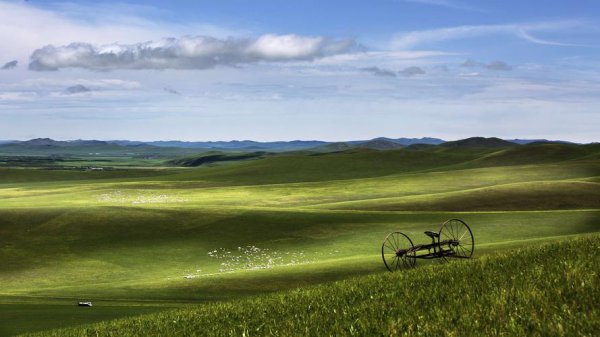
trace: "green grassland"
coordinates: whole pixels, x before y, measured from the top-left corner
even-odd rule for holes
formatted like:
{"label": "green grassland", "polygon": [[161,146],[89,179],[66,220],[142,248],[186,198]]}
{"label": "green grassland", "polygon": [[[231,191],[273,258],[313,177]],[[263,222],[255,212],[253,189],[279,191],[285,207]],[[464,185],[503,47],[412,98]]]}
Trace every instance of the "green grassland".
{"label": "green grassland", "polygon": [[600,299],[600,280],[597,273],[600,269],[598,234],[554,244],[543,244],[489,256],[475,260],[408,270],[402,273],[379,273],[324,285],[250,299],[208,304],[95,324],[83,327],[44,332],[43,336],[140,336],[144,335],[167,336],[290,336],[295,335],[318,336],[488,336],[497,335],[520,336],[594,336],[600,328],[600,311],[597,304]]}
{"label": "green grassland", "polygon": [[[392,230],[403,230],[416,242],[428,242],[422,231],[437,229],[442,220],[459,217],[471,225],[476,238],[476,257],[495,256],[497,252],[550,241],[555,242],[600,231],[600,147],[593,145],[534,144],[508,148],[472,148],[434,147],[380,151],[360,149],[329,153],[300,152],[275,154],[257,158],[233,160],[194,167],[173,167],[173,162],[152,162],[148,168],[136,161],[101,171],[7,167],[0,170],[0,335],[46,330],[183,307],[191,324],[172,333],[184,333],[198,327],[190,319],[200,311],[227,307],[241,298],[377,273],[355,282],[354,289],[367,280],[377,296],[385,296],[372,285],[380,281],[404,283],[406,277],[381,275],[384,267],[379,255],[381,241]],[[404,327],[375,320],[360,329],[367,334],[377,331],[391,334]],[[75,308],[76,300],[93,300],[94,308]],[[282,335],[301,330],[296,325],[280,331]],[[424,267],[423,274],[430,274],[442,265]],[[157,333],[166,334],[167,327],[153,327]],[[225,334],[239,335],[240,330],[223,330]],[[454,273],[450,267],[443,267],[441,273]],[[463,268],[482,268],[477,263]],[[187,156],[182,163],[195,160]]]}

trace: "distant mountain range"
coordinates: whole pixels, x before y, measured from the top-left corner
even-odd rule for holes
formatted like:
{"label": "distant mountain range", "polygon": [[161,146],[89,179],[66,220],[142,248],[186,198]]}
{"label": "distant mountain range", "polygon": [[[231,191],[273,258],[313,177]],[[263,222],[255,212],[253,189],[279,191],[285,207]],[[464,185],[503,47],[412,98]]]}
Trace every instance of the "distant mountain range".
{"label": "distant mountain range", "polygon": [[47,138],[38,138],[25,141],[0,141],[0,148],[8,146],[14,147],[59,148],[90,147],[110,147],[118,146],[131,148],[136,147],[178,148],[189,149],[253,151],[292,151],[303,150],[322,147],[330,147],[335,148],[336,144],[342,144],[339,150],[357,147],[361,147],[381,149],[391,149],[418,143],[429,144],[439,144],[444,143],[444,140],[435,138],[403,138],[393,139],[380,137],[370,140],[361,140],[338,143],[313,140],[304,141],[300,140],[288,141],[260,142],[248,140],[220,141],[195,142],[177,141],[153,141],[145,142],[141,141],[119,140],[102,141],[94,140],[80,140],[58,141]]}
{"label": "distant mountain range", "polygon": [[551,141],[544,139],[514,139],[506,140],[495,138],[473,137],[456,141],[447,141],[437,138],[426,137],[422,138],[390,138],[380,137],[369,140],[358,140],[343,142],[330,142],[314,140],[305,141],[301,140],[287,141],[262,142],[247,140],[197,142],[175,141],[152,141],[148,142],[124,140],[101,141],[97,140],[81,140],[59,141],[48,138],[37,138],[26,141],[0,140],[0,152],[7,153],[17,153],[21,150],[31,150],[40,152],[53,151],[64,152],[70,150],[75,150],[82,153],[87,151],[92,152],[121,152],[125,153],[137,151],[163,153],[177,149],[179,153],[190,153],[204,151],[266,151],[275,152],[308,150],[318,152],[333,152],[354,149],[362,149],[389,150],[407,147],[414,149],[425,148],[439,145],[445,147],[503,147],[540,142],[572,143],[564,141]]}

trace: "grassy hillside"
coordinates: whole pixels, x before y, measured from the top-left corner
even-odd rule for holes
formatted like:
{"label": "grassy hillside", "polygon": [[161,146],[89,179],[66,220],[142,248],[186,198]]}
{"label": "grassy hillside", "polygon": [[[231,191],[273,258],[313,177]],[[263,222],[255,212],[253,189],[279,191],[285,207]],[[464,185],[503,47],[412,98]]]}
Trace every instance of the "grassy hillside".
{"label": "grassy hillside", "polygon": [[539,335],[592,336],[600,330],[600,311],[597,304],[600,299],[600,259],[598,243],[600,236],[594,235],[558,243],[540,245],[493,255],[478,260],[430,266],[394,273],[383,273],[315,287],[239,301],[224,302],[107,322],[77,328],[43,332],[44,336],[266,336],[290,336],[294,335],[315,336],[333,335],[412,336],[471,336],[494,335],[526,336]]}
{"label": "grassy hillside", "polygon": [[[478,256],[535,243],[600,231],[600,216],[598,147],[585,146],[563,155],[550,154],[524,161],[504,148],[433,148],[380,151],[363,149],[332,153],[283,153],[260,159],[234,161],[221,165],[187,168],[167,167],[144,169],[130,167],[99,171],[10,168],[0,169],[0,326],[10,334],[56,328],[205,302],[229,300],[376,273],[384,269],[379,254],[382,239],[392,230],[406,231],[415,242],[428,242],[422,231],[435,230],[444,219],[459,217],[474,228]],[[74,311],[73,304],[80,299],[93,300],[100,308],[118,306],[119,310]],[[490,160],[496,156],[504,156],[501,165]],[[536,148],[537,144],[518,146],[522,149]]]}
{"label": "grassy hillside", "polygon": [[194,167],[203,165],[207,165],[215,163],[227,162],[234,161],[238,161],[261,158],[271,155],[265,152],[260,152],[226,153],[215,151],[210,151],[199,155],[193,156],[170,160],[166,163],[175,166]]}

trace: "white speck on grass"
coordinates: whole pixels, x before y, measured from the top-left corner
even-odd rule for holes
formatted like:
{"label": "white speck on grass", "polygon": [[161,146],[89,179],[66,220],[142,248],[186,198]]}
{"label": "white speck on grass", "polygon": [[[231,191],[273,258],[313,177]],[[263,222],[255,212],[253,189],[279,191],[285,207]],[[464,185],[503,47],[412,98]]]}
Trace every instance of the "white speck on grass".
{"label": "white speck on grass", "polygon": [[222,248],[216,249],[207,253],[209,257],[222,260],[218,270],[221,273],[242,270],[248,270],[269,269],[278,266],[286,266],[309,263],[313,262],[306,258],[303,251],[284,252],[251,246],[240,247],[234,252]]}
{"label": "white speck on grass", "polygon": [[136,193],[127,194],[120,190],[116,190],[111,192],[102,194],[97,197],[97,201],[101,202],[116,203],[123,203],[121,204],[129,203],[134,205],[141,204],[171,203],[180,203],[189,201],[189,199],[181,198],[181,197],[164,194],[155,194],[151,192],[147,191],[136,191]]}

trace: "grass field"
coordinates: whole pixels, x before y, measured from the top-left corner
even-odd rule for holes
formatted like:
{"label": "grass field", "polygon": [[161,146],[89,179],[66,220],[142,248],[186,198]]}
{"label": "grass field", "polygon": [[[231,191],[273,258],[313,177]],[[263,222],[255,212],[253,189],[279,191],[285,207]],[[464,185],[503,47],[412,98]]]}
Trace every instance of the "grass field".
{"label": "grass field", "polygon": [[520,250],[494,254],[478,260],[419,268],[400,273],[380,273],[295,291],[243,300],[214,303],[96,324],[80,328],[66,329],[43,333],[48,336],[139,336],[143,335],[194,336],[290,336],[294,335],[319,336],[339,335],[344,336],[484,336],[498,335],[521,336],[594,336],[600,328],[600,311],[597,304],[600,299],[600,280],[597,273],[600,269],[598,234],[558,243],[536,245]]}
{"label": "grass field", "polygon": [[[371,274],[377,275],[356,279],[354,289],[367,281],[378,296],[384,296],[373,288],[376,281],[405,282],[404,276],[381,275],[384,267],[379,255],[382,239],[392,230],[403,230],[417,242],[428,242],[423,230],[436,230],[442,221],[455,217],[465,220],[473,229],[476,241],[476,257],[492,256],[506,250],[547,242],[582,236],[600,231],[600,150],[599,146],[533,145],[511,149],[466,149],[442,148],[388,151],[358,150],[322,154],[286,153],[259,159],[190,168],[156,166],[142,169],[137,161],[106,171],[52,170],[21,168],[0,168],[0,334],[8,335],[72,326],[126,316],[166,311],[149,317],[171,317],[173,307],[188,313],[189,329],[196,328],[191,318],[200,311],[229,307],[232,300]],[[406,327],[369,319],[356,331],[390,333]],[[94,308],[75,308],[76,300],[93,300]],[[443,267],[436,264],[422,270],[426,274]],[[484,268],[478,263],[459,268]],[[228,330],[223,333],[238,335],[241,330]],[[439,272],[455,273],[449,266]],[[436,331],[423,329],[424,336]],[[579,255],[566,244],[577,260]],[[598,320],[597,312],[588,317]]]}

